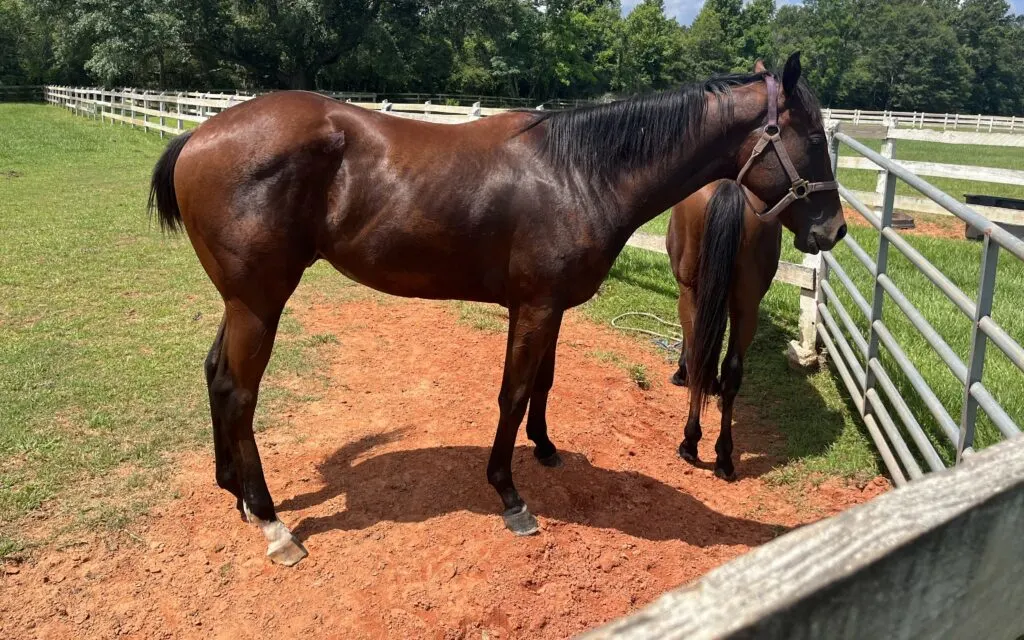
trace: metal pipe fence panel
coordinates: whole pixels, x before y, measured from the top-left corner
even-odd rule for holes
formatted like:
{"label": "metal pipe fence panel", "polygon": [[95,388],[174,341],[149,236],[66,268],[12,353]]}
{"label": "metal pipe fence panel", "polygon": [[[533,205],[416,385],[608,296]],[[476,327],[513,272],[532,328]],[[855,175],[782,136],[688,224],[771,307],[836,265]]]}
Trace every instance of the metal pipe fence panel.
{"label": "metal pipe fence panel", "polygon": [[[1024,241],[932,185],[891,159],[870,149],[834,126],[830,129],[832,161],[837,166],[839,145],[846,145],[878,167],[882,190],[881,207],[877,211],[857,199],[855,194],[841,184],[840,195],[877,233],[878,246],[874,258],[856,242],[846,242],[855,266],[870,275],[872,294],[869,302],[839,260],[830,253],[823,257],[828,269],[823,272],[820,285],[824,295],[818,306],[819,333],[831,360],[858,408],[887,468],[898,485],[946,465],[935,444],[944,439],[952,448],[947,458],[958,464],[976,448],[979,408],[1003,438],[1020,436],[1021,428],[983,383],[989,343],[1017,367],[1012,373],[1024,372],[1024,348],[991,317],[996,290],[1000,248],[1017,259],[1024,260]],[[970,296],[893,228],[896,183],[902,181],[983,234],[977,295]],[[966,359],[950,345],[964,343],[940,332],[904,291],[917,293],[916,289],[901,289],[890,270],[890,247],[895,248],[912,270],[926,277],[970,322],[969,351]],[[898,322],[913,329],[940,362],[944,363],[960,386],[959,422],[955,420],[887,324],[886,310],[892,307],[903,313]],[[913,407],[920,401],[939,431],[931,437]],[[855,322],[841,300],[851,300],[867,321],[866,332]],[[907,435],[914,445],[914,451],[908,446]]]}

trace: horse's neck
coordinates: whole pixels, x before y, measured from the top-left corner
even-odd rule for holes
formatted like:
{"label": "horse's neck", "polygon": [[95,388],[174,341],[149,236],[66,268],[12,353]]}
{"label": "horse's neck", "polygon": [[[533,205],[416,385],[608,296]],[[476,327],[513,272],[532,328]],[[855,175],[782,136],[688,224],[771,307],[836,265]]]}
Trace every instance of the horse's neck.
{"label": "horse's neck", "polygon": [[686,198],[707,184],[722,178],[735,178],[738,172],[736,160],[741,145],[763,116],[763,97],[758,104],[756,93],[745,86],[734,90],[733,118],[728,122],[720,122],[718,106],[712,103],[718,96],[710,97],[706,117],[692,143],[680,148],[675,157],[659,160],[650,166],[622,176],[616,189],[621,203],[615,223],[626,233],[630,234],[642,225]]}

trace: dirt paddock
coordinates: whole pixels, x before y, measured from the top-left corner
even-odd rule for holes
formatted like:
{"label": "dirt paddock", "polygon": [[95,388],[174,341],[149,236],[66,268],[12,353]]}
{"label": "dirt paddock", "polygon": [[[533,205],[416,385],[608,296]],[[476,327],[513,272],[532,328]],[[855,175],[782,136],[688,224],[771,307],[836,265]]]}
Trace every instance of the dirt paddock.
{"label": "dirt paddock", "polygon": [[[172,482],[181,498],[157,506],[134,528],[136,544],[108,544],[98,536],[82,546],[44,550],[0,576],[0,638],[202,637],[207,638],[564,638],[634,610],[657,596],[786,531],[866,500],[888,488],[881,478],[859,488],[836,482],[804,487],[768,486],[760,477],[781,461],[779,435],[738,406],[735,439],[740,479],[730,485],[715,478],[710,470],[688,466],[675,455],[687,407],[686,392],[666,383],[671,371],[664,358],[636,341],[569,313],[561,335],[556,379],[549,406],[551,437],[564,454],[565,467],[550,470],[534,462],[522,429],[514,464],[518,487],[543,527],[539,535],[515,539],[501,525],[499,500],[486,481],[484,471],[495,424],[505,336],[460,324],[452,305],[430,302],[365,300],[342,304],[309,304],[294,311],[308,334],[334,334],[339,342],[328,350],[330,384],[316,400],[296,404],[280,425],[259,435],[265,471],[281,517],[305,542],[311,556],[291,570],[266,561],[261,533],[241,521],[229,496],[214,486],[211,450],[181,456]],[[712,461],[718,416],[710,408],[700,457]],[[621,363],[642,363],[650,374],[652,389],[640,390]]]}

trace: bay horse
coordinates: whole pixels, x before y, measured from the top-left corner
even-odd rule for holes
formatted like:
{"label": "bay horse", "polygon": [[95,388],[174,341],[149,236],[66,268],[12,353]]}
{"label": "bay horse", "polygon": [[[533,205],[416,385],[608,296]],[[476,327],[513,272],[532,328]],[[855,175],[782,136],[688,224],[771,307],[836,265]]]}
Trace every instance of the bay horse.
{"label": "bay horse", "polygon": [[[706,185],[672,208],[666,240],[671,268],[679,286],[678,311],[684,338],[677,371],[671,378],[671,383],[689,388],[690,399],[684,438],[678,449],[681,458],[695,464],[699,463],[697,445],[702,436],[700,418],[709,396],[720,395],[721,427],[716,444],[715,476],[732,481],[736,476],[732,456],[733,446],[731,430],[734,401],[742,382],[744,357],[756,333],[760,303],[770,287],[779,265],[783,225],[795,233],[795,247],[809,253],[828,248],[803,243],[800,236],[801,222],[783,200],[770,208],[742,184],[744,171],[737,180],[723,179]],[[774,147],[774,153],[795,185],[801,180],[783,148]],[[727,325],[731,331],[719,378],[717,372]],[[833,190],[835,182],[806,184],[809,190]],[[824,144],[819,133],[813,133],[811,143]],[[763,62],[757,61],[754,72],[765,72]],[[839,229],[836,240],[846,236],[844,226]]]}
{"label": "bay horse", "polygon": [[[434,124],[394,117],[305,92],[277,92],[233,106],[172,141],[155,166],[149,200],[165,230],[185,230],[204,269],[224,300],[225,314],[206,361],[218,485],[236,496],[236,507],[263,531],[271,560],[290,567],[308,554],[302,544],[278,518],[264,477],[252,427],[259,385],[271,352],[281,313],[306,268],[322,258],[353,280],[388,294],[433,299],[456,299],[501,304],[509,309],[509,330],[498,405],[500,418],[485,475],[504,503],[503,522],[515,535],[535,534],[539,525],[512,483],[511,462],[518,429],[529,408],[525,429],[541,465],[559,467],[561,460],[547,433],[546,406],[554,375],[556,342],[564,311],[588,300],[597,290],[631,234],[639,226],[714,179],[735,177],[769,132],[787,150],[800,174],[815,179],[832,179],[826,148],[813,140],[823,134],[818,103],[802,80],[798,53],[786,62],[780,83],[769,73],[726,76],[672,91],[574,110],[510,112],[459,125]],[[831,248],[845,225],[836,193],[806,193],[791,207],[800,223],[800,242],[809,247]],[[747,168],[746,183],[764,201],[780,201],[793,192],[786,173],[773,158],[763,156]],[[764,122],[775,112],[779,123],[769,131]]]}
{"label": "bay horse", "polygon": [[[678,308],[684,339],[677,370],[671,379],[672,384],[689,388],[690,403],[683,441],[679,447],[680,457],[694,464],[698,463],[697,444],[701,438],[700,418],[708,396],[720,395],[721,429],[716,445],[715,475],[726,480],[736,479],[732,459],[733,444],[731,432],[733,405],[742,381],[744,358],[757,330],[759,305],[770,286],[777,270],[781,252],[782,226],[778,220],[758,220],[754,207],[764,207],[757,197],[748,195],[750,205],[734,181],[722,180],[707,185],[673,207],[666,239],[670,264],[680,289]],[[728,347],[718,379],[717,372],[727,321],[730,328]]]}

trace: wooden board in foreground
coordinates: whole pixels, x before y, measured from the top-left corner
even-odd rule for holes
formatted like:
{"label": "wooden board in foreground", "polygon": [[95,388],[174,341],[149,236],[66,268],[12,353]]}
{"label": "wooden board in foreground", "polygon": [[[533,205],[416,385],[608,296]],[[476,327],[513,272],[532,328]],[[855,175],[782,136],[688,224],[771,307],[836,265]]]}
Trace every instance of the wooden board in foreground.
{"label": "wooden board in foreground", "polygon": [[723,566],[688,587],[667,594],[640,612],[585,635],[584,640],[743,638],[775,639],[944,638],[1015,640],[1024,632],[1024,437],[995,445],[968,458],[961,467],[930,475],[821,522],[798,529]]}

